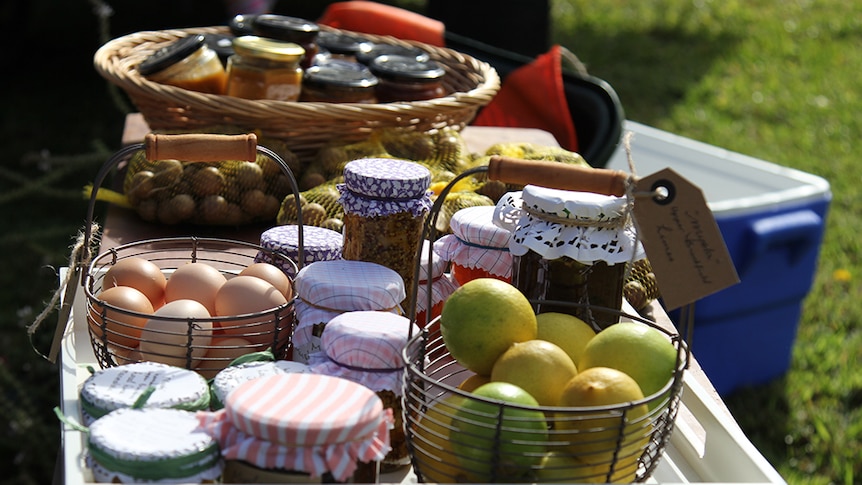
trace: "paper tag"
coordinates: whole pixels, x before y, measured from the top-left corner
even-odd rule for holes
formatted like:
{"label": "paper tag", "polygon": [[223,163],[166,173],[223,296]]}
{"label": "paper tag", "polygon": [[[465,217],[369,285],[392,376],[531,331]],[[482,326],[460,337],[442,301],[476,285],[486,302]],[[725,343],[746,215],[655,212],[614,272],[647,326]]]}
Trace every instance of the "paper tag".
{"label": "paper tag", "polygon": [[671,169],[667,168],[637,181],[637,192],[667,192],[665,197],[639,197],[635,200],[634,213],[640,238],[654,273],[665,307],[672,310],[695,301],[739,282],[739,278],[717,224],[700,188],[693,184]]}

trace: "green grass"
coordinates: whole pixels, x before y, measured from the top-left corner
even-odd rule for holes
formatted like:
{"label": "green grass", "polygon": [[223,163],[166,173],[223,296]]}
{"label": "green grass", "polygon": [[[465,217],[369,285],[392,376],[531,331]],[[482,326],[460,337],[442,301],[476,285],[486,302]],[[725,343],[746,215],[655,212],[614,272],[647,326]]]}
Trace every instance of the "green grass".
{"label": "green grass", "polygon": [[[744,431],[790,484],[862,483],[862,375],[861,295],[862,209],[855,149],[861,129],[862,18],[853,3],[842,0],[765,1],[717,0],[553,0],[553,40],[576,53],[592,73],[614,86],[630,119],[711,144],[819,175],[831,181],[833,196],[820,263],[800,324],[790,372],[773,383],[734,393],[725,399]],[[109,154],[118,148],[123,118],[106,86],[91,67],[93,53],[99,44],[99,29],[88,2],[43,2],[16,2],[2,7],[0,19],[24,19],[11,29],[17,44],[6,61],[20,76],[4,78],[0,115],[0,202],[5,230],[0,236],[3,266],[0,300],[0,413],[5,418],[0,435],[3,483],[50,483],[60,427],[51,410],[58,402],[58,369],[35,356],[24,330],[57,286],[53,268],[64,265],[71,239],[82,224],[86,207],[78,192]],[[74,35],[60,48],[37,35],[49,31],[67,32],[72,24]],[[51,331],[39,333],[36,346],[46,350]]]}

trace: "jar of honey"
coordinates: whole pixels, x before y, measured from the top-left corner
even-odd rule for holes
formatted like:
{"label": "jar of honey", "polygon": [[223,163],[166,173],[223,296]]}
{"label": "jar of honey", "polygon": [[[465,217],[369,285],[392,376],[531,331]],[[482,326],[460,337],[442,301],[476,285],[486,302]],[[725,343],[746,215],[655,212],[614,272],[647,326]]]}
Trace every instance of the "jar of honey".
{"label": "jar of honey", "polygon": [[355,62],[333,59],[308,68],[304,73],[301,96],[299,101],[310,102],[347,103],[377,103],[375,89],[378,83],[377,79],[366,66]]}
{"label": "jar of honey", "polygon": [[451,261],[451,274],[460,286],[476,278],[493,278],[511,283],[512,265],[513,260],[509,248],[511,232],[494,224],[494,206],[476,206],[461,209],[454,213],[449,222],[451,233],[443,236],[435,242],[435,248],[444,259]]}
{"label": "jar of honey", "polygon": [[209,48],[204,35],[200,34],[181,38],[158,50],[138,65],[138,72],[151,81],[171,85],[185,89],[212,94],[224,94],[227,80],[226,71],[215,50]]}
{"label": "jar of honey", "polygon": [[[509,247],[513,255],[512,283],[528,298],[536,302],[536,313],[551,312],[568,313],[601,327],[617,322],[622,302],[625,270],[627,263],[637,258],[641,251],[631,219],[626,198],[585,192],[576,192],[528,185],[520,192],[508,192],[497,203],[494,222],[513,232]],[[612,311],[600,311],[603,307]]]}
{"label": "jar of honey", "polygon": [[261,37],[298,44],[305,50],[300,62],[301,69],[306,69],[312,65],[319,51],[317,40],[320,30],[319,25],[311,21],[300,18],[275,14],[261,14],[253,17],[251,21],[251,27],[254,34]]}
{"label": "jar of honey", "polygon": [[400,55],[383,55],[375,58],[369,65],[372,73],[378,78],[377,95],[378,101],[383,103],[403,101],[408,102],[432,99],[445,96],[447,92],[443,82],[447,72],[434,60],[420,61],[416,57]]}
{"label": "jar of honey", "polygon": [[242,36],[234,39],[233,46],[235,54],[228,59],[228,78],[226,95],[249,99],[267,99],[285,101],[295,101],[299,99],[302,80],[302,70],[298,64],[305,50],[297,44],[264,38],[256,36]]}

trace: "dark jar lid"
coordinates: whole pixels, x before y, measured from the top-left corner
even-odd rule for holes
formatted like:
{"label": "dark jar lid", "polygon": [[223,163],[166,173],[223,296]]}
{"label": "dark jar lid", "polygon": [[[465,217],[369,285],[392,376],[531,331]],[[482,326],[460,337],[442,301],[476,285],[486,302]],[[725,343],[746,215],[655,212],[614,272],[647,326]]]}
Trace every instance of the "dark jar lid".
{"label": "dark jar lid", "polygon": [[361,51],[371,49],[372,43],[367,39],[363,37],[351,34],[326,31],[320,31],[317,40],[318,45],[332,54],[341,55],[356,55]]}
{"label": "dark jar lid", "polygon": [[395,55],[384,55],[375,58],[369,66],[370,71],[380,78],[395,81],[418,82],[431,82],[440,81],[445,75],[445,70],[437,63],[431,60],[425,61],[418,60],[414,57]]}
{"label": "dark jar lid", "polygon": [[274,14],[262,14],[255,17],[252,22],[252,28],[254,33],[259,36],[302,44],[316,41],[320,28],[316,23],[300,18]]}
{"label": "dark jar lid", "polygon": [[205,33],[205,42],[208,47],[216,52],[220,60],[225,64],[230,56],[234,54],[233,43],[234,36],[225,34],[211,33]]}
{"label": "dark jar lid", "polygon": [[181,38],[158,50],[141,62],[138,67],[138,71],[145,76],[153,74],[179,62],[192,54],[205,45],[205,38],[203,34],[198,34]]}
{"label": "dark jar lid", "polygon": [[231,34],[235,36],[252,35],[253,33],[253,29],[252,25],[254,20],[259,14],[237,14],[227,23]]}
{"label": "dark jar lid", "polygon": [[378,80],[370,70],[364,65],[354,62],[335,60],[330,60],[321,64],[310,67],[305,70],[303,78],[303,84],[320,87],[326,87],[335,86],[339,87],[370,88],[378,85]]}
{"label": "dark jar lid", "polygon": [[357,61],[367,65],[371,63],[376,58],[385,55],[395,55],[413,57],[418,61],[423,62],[430,60],[429,54],[424,50],[418,47],[410,47],[397,44],[373,43],[366,48],[356,53],[356,57]]}

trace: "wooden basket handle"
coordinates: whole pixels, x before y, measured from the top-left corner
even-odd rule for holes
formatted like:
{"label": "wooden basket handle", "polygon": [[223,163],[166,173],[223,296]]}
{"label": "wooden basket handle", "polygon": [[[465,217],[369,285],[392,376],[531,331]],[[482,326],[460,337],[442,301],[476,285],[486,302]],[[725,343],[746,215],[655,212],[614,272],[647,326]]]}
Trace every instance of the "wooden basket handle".
{"label": "wooden basket handle", "polygon": [[234,160],[255,161],[257,153],[257,138],[255,134],[228,135],[210,134],[179,134],[175,135],[150,133],[145,136],[144,142],[147,159],[152,161],[172,159],[184,161],[205,162],[215,162],[227,160]]}
{"label": "wooden basket handle", "polygon": [[524,160],[515,158],[495,155],[490,158],[488,166],[488,178],[502,182],[521,185],[536,185],[556,189],[589,192],[606,195],[621,196],[625,195],[629,174],[623,171],[579,166],[547,161]]}

